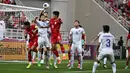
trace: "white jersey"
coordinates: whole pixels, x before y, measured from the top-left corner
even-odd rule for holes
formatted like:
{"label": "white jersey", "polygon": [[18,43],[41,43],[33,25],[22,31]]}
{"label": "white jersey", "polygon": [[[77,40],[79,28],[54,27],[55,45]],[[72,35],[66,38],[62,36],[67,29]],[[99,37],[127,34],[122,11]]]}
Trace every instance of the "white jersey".
{"label": "white jersey", "polygon": [[0,22],[0,38],[3,38],[5,31],[5,23],[2,19]]}
{"label": "white jersey", "polygon": [[[105,33],[102,31],[100,32],[99,32],[97,36],[99,37],[103,34]],[[102,45],[102,43],[99,48],[99,52],[102,50],[100,49]]]}
{"label": "white jersey", "polygon": [[113,35],[110,33],[103,33],[101,36],[100,34],[99,41],[101,43],[100,48],[100,52],[113,52],[113,43],[115,43],[115,39]]}
{"label": "white jersey", "polygon": [[85,32],[84,29],[79,27],[80,28],[72,28],[70,31],[70,35],[72,35],[72,41],[73,43],[71,44],[82,44],[82,34],[86,33]]}
{"label": "white jersey", "polygon": [[37,20],[38,31],[38,35],[41,37],[47,37],[47,28],[40,28],[40,26],[44,26],[42,27],[47,26],[49,25],[45,22],[41,21],[39,21]]}
{"label": "white jersey", "polygon": [[99,36],[103,34],[103,31],[99,32],[97,36]]}

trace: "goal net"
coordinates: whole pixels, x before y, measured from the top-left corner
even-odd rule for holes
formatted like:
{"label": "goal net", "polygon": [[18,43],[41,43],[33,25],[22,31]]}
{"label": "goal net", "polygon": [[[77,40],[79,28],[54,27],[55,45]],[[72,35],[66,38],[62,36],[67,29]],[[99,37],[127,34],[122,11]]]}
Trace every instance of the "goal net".
{"label": "goal net", "polygon": [[40,12],[44,9],[40,8],[29,7],[23,6],[13,5],[0,3],[0,61],[3,62],[13,62],[22,61],[22,62],[27,60],[26,48],[25,43],[23,29],[21,29],[21,25],[26,21],[30,21],[30,22],[37,16],[39,16]]}
{"label": "goal net", "polygon": [[[24,37],[23,29],[21,29],[21,25],[22,25],[24,21],[29,21],[31,22],[37,15],[38,17],[40,13],[43,9],[42,8],[38,8],[22,6],[14,5],[4,4],[0,3],[0,24],[3,24],[1,25],[0,26],[0,37],[1,35],[0,40],[0,62],[27,62],[27,52],[26,48],[25,44],[26,45]],[[62,40],[66,42],[67,40],[68,42],[68,32],[63,31],[61,32],[62,38]],[[67,47],[69,46],[65,45],[66,48],[69,48]]]}

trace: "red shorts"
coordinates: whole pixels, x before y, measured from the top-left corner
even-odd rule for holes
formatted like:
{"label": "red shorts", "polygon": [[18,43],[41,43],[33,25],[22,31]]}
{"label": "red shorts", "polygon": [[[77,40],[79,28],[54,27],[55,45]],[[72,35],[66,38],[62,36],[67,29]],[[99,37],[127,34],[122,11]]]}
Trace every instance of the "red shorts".
{"label": "red shorts", "polygon": [[30,50],[33,46],[37,47],[38,45],[38,38],[37,38],[33,40],[30,40],[29,42],[28,47]]}
{"label": "red shorts", "polygon": [[128,50],[128,53],[130,53],[130,47]]}
{"label": "red shorts", "polygon": [[61,39],[61,34],[56,35],[56,34],[53,35],[52,33],[51,38],[51,43],[54,44],[61,41],[62,37]]}

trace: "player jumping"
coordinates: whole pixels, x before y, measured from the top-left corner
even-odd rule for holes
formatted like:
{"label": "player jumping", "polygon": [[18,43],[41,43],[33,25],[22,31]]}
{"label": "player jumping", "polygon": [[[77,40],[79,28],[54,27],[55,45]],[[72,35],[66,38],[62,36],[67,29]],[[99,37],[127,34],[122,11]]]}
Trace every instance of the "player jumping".
{"label": "player jumping", "polygon": [[[63,59],[66,59],[65,50],[63,46],[63,44],[61,44],[61,38],[60,29],[62,22],[62,21],[59,17],[59,13],[60,15],[59,11],[54,11],[53,14],[53,16],[50,20],[49,25],[50,23],[51,34],[51,38],[52,50],[56,57],[57,57],[58,63],[59,65],[61,63],[61,59],[60,59],[56,45],[59,44],[61,48],[61,50],[63,54]],[[57,68],[56,63],[56,58],[53,59],[55,59],[54,66],[56,68]]]}
{"label": "player jumping", "polygon": [[27,67],[25,68],[30,68],[30,67],[32,64],[32,54],[31,56],[32,51],[36,51],[35,52],[37,51],[36,47],[37,49],[38,43],[37,42],[38,38],[36,25],[30,25],[30,22],[26,22],[24,23],[25,35],[25,39],[27,39],[27,35],[29,35],[29,39],[28,52],[28,59],[29,63]]}
{"label": "player jumping", "polygon": [[38,66],[41,66],[40,59],[41,61],[41,55],[42,57],[41,53],[43,48],[46,56],[46,68],[49,69],[49,63],[48,65],[49,57],[50,53],[49,55],[50,51],[50,45],[49,40],[47,36],[47,28],[49,28],[48,24],[45,22],[45,16],[43,15],[40,16],[40,22],[39,19],[38,21],[36,17],[35,21],[38,27]]}

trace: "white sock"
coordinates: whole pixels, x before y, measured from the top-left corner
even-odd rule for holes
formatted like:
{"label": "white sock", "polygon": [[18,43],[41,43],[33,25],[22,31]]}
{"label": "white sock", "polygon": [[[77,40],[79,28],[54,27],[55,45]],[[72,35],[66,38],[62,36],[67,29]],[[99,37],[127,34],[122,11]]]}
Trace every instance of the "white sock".
{"label": "white sock", "polygon": [[63,55],[64,56],[66,56],[64,52]]}
{"label": "white sock", "polygon": [[43,50],[42,59],[43,61],[45,58],[44,52]]}
{"label": "white sock", "polygon": [[82,68],[83,60],[82,54],[79,55],[80,59],[80,68]]}
{"label": "white sock", "polygon": [[32,59],[35,60],[36,56],[36,52],[33,52],[33,56]]}
{"label": "white sock", "polygon": [[53,54],[50,50],[50,59],[53,58]]}
{"label": "white sock", "polygon": [[49,61],[51,58],[51,51],[49,51]]}
{"label": "white sock", "polygon": [[116,64],[114,63],[113,62],[112,67],[113,73],[116,73]]}
{"label": "white sock", "polygon": [[94,62],[93,69],[92,68],[92,73],[95,73],[96,70],[99,65],[97,62]]}
{"label": "white sock", "polygon": [[107,58],[105,56],[104,60],[104,64],[108,63],[107,62]]}
{"label": "white sock", "polygon": [[57,61],[57,57],[53,54],[54,60],[54,65],[56,65]]}
{"label": "white sock", "polygon": [[32,64],[32,62],[29,62],[29,64]]}
{"label": "white sock", "polygon": [[70,65],[71,63],[71,67],[73,67],[74,61],[74,54],[71,54],[71,58],[70,61],[71,59]]}
{"label": "white sock", "polygon": [[60,60],[61,60],[59,56],[57,59]]}
{"label": "white sock", "polygon": [[42,52],[38,51],[38,61],[42,60],[41,59],[41,53]]}

